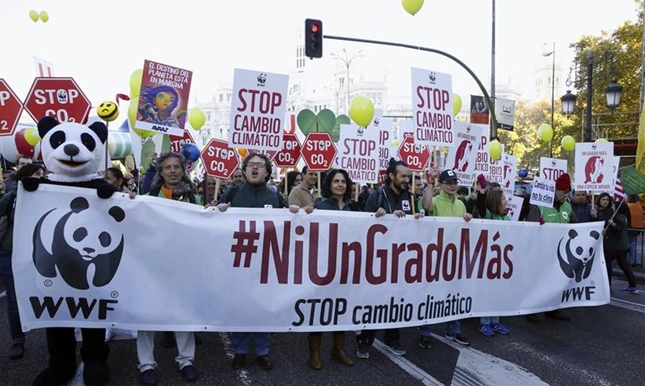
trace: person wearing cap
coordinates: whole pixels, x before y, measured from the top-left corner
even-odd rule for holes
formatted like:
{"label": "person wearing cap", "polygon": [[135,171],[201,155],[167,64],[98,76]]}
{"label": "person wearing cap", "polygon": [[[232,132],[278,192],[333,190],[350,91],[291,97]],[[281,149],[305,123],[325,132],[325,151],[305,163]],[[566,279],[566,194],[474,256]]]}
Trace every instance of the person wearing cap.
{"label": "person wearing cap", "polygon": [[[381,186],[370,194],[367,199],[364,212],[373,212],[376,219],[387,214],[392,214],[398,218],[406,217],[406,215],[413,215],[417,220],[423,216],[419,211],[413,209],[414,202],[414,198],[412,194],[409,190],[411,175],[408,164],[402,161],[391,158],[387,169],[385,184]],[[368,359],[370,356],[370,348],[374,341],[376,330],[362,330],[360,334],[356,336],[357,344],[357,348],[355,354],[359,359]],[[406,355],[406,350],[400,345],[400,330],[397,328],[385,329],[384,338],[384,342],[390,352],[395,355],[399,356]]]}
{"label": "person wearing cap", "polygon": [[[577,221],[575,214],[571,205],[567,200],[568,195],[571,190],[571,180],[569,174],[565,173],[556,179],[555,187],[556,188],[553,207],[546,207],[533,205],[530,210],[526,221],[554,223],[576,223]],[[560,310],[556,310],[545,312],[545,316],[548,318],[565,321],[570,321],[571,317],[564,315]],[[539,323],[540,321],[537,314],[527,314],[526,317],[530,322]]]}
{"label": "person wearing cap", "polygon": [[[465,205],[461,200],[457,198],[457,194],[459,180],[456,174],[453,170],[449,169],[443,171],[439,176],[440,192],[436,197],[428,193],[433,191],[433,185],[429,182],[429,186],[423,197],[423,206],[428,214],[439,217],[462,217],[466,221],[470,221],[473,217],[466,209]],[[470,345],[470,340],[461,334],[461,328],[459,320],[447,322],[447,331],[445,337],[458,343],[464,345]],[[427,325],[420,327],[420,338],[418,344],[422,348],[427,349],[431,348],[431,327]]]}

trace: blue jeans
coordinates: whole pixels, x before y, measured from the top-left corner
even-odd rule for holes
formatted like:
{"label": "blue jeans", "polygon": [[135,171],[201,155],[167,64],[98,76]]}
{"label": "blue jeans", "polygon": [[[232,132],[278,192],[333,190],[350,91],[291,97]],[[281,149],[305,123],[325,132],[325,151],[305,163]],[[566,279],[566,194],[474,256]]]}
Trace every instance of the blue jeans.
{"label": "blue jeans", "polygon": [[235,354],[248,354],[248,348],[249,338],[253,335],[255,353],[257,357],[268,355],[269,351],[270,333],[265,333],[257,332],[253,333],[241,332],[231,332],[231,342],[233,345],[235,350]]}
{"label": "blue jeans", "polygon": [[[447,333],[454,335],[462,333],[461,332],[460,324],[459,319],[455,321],[447,322],[446,325],[447,329]],[[431,325],[424,325],[419,327],[421,337],[422,336],[431,336],[432,329]]]}
{"label": "blue jeans", "polygon": [[7,296],[7,312],[10,332],[13,344],[24,343],[25,341],[25,335],[21,329],[21,323],[19,315],[15,291],[14,279],[12,269],[11,251],[5,250],[0,250],[0,277],[5,285]]}
{"label": "blue jeans", "polygon": [[632,264],[641,264],[641,259],[639,253],[638,255],[637,243],[638,235],[630,235],[629,238],[629,248],[630,246],[629,252],[630,260]]}

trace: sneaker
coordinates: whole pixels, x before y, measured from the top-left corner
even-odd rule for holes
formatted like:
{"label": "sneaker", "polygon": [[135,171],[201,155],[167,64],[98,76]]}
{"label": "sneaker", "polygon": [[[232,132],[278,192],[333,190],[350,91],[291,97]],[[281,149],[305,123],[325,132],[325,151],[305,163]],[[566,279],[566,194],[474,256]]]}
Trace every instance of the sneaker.
{"label": "sneaker", "polygon": [[621,292],[625,292],[633,294],[638,294],[639,292],[638,288],[634,286],[635,287],[627,287],[622,289]]}
{"label": "sneaker", "polygon": [[510,331],[507,327],[500,323],[493,323],[492,326],[494,331],[503,335],[507,335],[511,332]]}
{"label": "sneaker", "polygon": [[431,338],[428,336],[421,336],[418,343],[419,347],[426,349],[430,349],[431,347]]}
{"label": "sneaker", "polygon": [[392,345],[386,345],[386,346],[391,353],[398,356],[402,356],[406,354],[406,350],[401,347],[400,346],[400,345],[396,343]]}
{"label": "sneaker", "polygon": [[139,374],[139,380],[142,385],[147,386],[156,386],[157,384],[157,379],[155,371],[153,369],[149,369]]}
{"label": "sneaker", "polygon": [[486,336],[491,337],[495,336],[495,332],[491,326],[490,324],[480,324],[479,328],[478,329],[482,334]]}
{"label": "sneaker", "polygon": [[459,333],[457,334],[446,333],[445,338],[449,340],[451,340],[463,345],[470,345],[470,340]]}
{"label": "sneaker", "polygon": [[188,382],[193,382],[197,380],[198,378],[198,373],[194,366],[192,365],[187,365],[183,367],[183,368],[179,370],[182,377]]}
{"label": "sneaker", "polygon": [[368,344],[359,344],[357,348],[355,353],[356,357],[360,358],[361,359],[369,359],[370,355],[369,346]]}

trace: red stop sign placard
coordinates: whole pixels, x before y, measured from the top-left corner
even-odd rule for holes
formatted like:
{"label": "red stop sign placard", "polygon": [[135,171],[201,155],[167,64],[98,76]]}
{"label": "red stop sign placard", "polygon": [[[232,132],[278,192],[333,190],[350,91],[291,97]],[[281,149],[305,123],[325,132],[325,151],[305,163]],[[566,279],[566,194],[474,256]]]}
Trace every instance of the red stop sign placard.
{"label": "red stop sign placard", "polygon": [[0,136],[9,136],[13,135],[15,129],[21,114],[23,107],[22,103],[13,91],[7,84],[4,79],[0,79]]}
{"label": "red stop sign placard", "polygon": [[73,78],[36,78],[26,98],[24,107],[33,119],[37,122],[43,117],[48,116],[55,118],[60,122],[70,122],[85,123],[88,117],[91,107],[91,103],[76,83]]}
{"label": "red stop sign placard", "polygon": [[180,153],[182,145],[187,144],[196,144],[196,143],[189,131],[185,129],[184,132],[183,137],[171,135],[169,135],[170,147],[170,152]]}
{"label": "red stop sign placard", "polygon": [[292,168],[296,166],[301,156],[301,145],[296,134],[285,133],[283,136],[283,147],[281,151],[277,153],[274,159],[275,164],[279,167]]}
{"label": "red stop sign placard", "polygon": [[314,132],[308,134],[303,143],[301,153],[304,161],[310,170],[315,171],[325,171],[329,170],[337,153],[337,148],[329,133],[323,132]]}
{"label": "red stop sign placard", "polygon": [[427,146],[414,143],[414,137],[410,135],[405,137],[398,149],[398,153],[399,159],[408,164],[410,171],[419,172],[424,170],[431,156]]}
{"label": "red stop sign placard", "polygon": [[225,179],[228,179],[233,172],[239,167],[239,161],[237,153],[233,148],[229,146],[228,142],[217,139],[211,139],[207,145],[202,151],[201,156],[207,175],[214,177]]}

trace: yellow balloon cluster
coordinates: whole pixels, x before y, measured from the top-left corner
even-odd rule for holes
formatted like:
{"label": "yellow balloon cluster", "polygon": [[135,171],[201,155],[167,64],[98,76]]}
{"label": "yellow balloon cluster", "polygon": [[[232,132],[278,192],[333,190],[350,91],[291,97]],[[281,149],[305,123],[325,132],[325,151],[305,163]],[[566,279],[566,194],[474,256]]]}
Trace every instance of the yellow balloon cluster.
{"label": "yellow balloon cluster", "polygon": [[456,117],[461,110],[462,106],[462,100],[459,94],[454,93],[452,94],[453,100],[453,117]]}
{"label": "yellow balloon cluster", "polygon": [[537,136],[544,142],[550,142],[553,136],[553,130],[550,124],[544,123],[542,123],[538,128]]}
{"label": "yellow balloon cluster", "polygon": [[189,112],[188,120],[191,126],[194,130],[200,130],[203,125],[204,125],[206,120],[206,116],[204,112],[199,108],[193,108],[195,109],[191,109],[190,114]]}
{"label": "yellow balloon cluster", "polygon": [[40,13],[34,10],[29,10],[29,15],[30,19],[34,22],[38,22],[36,21],[40,20],[44,23],[45,23],[49,20],[49,16],[47,12],[45,11],[41,11]]}
{"label": "yellow balloon cluster", "polygon": [[349,114],[351,119],[358,125],[362,127],[367,127],[372,121],[374,114],[374,106],[371,100],[364,96],[359,95],[353,98],[350,104]]}
{"label": "yellow balloon cluster", "polygon": [[422,7],[424,3],[424,0],[402,0],[402,5],[406,12],[407,12],[414,16]]}
{"label": "yellow balloon cluster", "polygon": [[489,147],[489,153],[492,159],[494,160],[498,160],[501,158],[502,152],[502,146],[501,144],[498,140],[494,140],[490,142]]}
{"label": "yellow balloon cluster", "polygon": [[572,136],[568,135],[565,135],[561,140],[561,147],[566,151],[573,151],[575,147],[575,140]]}
{"label": "yellow balloon cluster", "polygon": [[137,69],[131,74],[129,83],[130,89],[130,97],[133,98],[138,98],[140,93],[141,84],[142,82],[143,70],[141,69]]}

